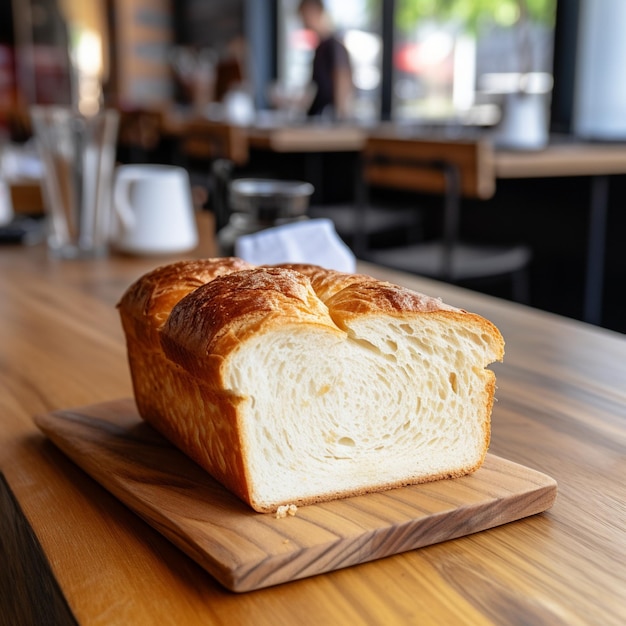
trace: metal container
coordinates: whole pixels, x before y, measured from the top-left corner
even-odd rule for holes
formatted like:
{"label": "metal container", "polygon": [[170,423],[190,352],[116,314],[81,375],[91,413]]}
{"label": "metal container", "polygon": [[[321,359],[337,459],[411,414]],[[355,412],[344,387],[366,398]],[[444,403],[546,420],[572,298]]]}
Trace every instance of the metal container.
{"label": "metal container", "polygon": [[235,180],[231,183],[230,190],[231,205],[234,212],[242,212],[253,216],[260,224],[264,223],[273,224],[278,220],[289,220],[305,216],[308,209],[310,197],[315,189],[308,182],[296,181],[248,178]]}
{"label": "metal container", "polygon": [[306,219],[310,198],[314,190],[313,184],[301,181],[247,178],[233,180],[230,185],[230,204],[232,212],[228,224],[218,232],[218,238],[221,255],[233,255],[236,238],[242,235],[254,233],[270,227]]}

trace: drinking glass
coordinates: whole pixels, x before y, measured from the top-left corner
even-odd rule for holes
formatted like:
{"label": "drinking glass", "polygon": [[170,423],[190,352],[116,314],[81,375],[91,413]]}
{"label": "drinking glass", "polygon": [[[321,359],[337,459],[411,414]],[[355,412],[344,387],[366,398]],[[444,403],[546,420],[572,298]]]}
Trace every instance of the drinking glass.
{"label": "drinking glass", "polygon": [[55,256],[63,258],[90,258],[106,255],[108,251],[112,220],[112,190],[114,175],[116,143],[119,118],[118,112],[114,110],[104,110],[88,117],[69,107],[49,106],[35,106],[31,110],[34,134],[37,142],[44,169],[42,186],[45,206],[48,214],[48,244],[50,252]]}

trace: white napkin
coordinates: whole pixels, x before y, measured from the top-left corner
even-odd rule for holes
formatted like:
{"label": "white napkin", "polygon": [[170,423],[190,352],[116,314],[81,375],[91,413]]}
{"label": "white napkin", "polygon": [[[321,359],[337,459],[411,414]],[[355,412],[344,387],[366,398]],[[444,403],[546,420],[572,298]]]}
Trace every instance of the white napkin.
{"label": "white napkin", "polygon": [[253,264],[308,263],[340,271],[352,273],[356,268],[356,258],[349,248],[336,233],[333,222],[329,219],[321,218],[291,223],[266,229],[254,234],[240,236],[235,243],[235,255]]}
{"label": "white napkin", "polygon": [[0,173],[5,180],[18,180],[22,178],[33,179],[41,179],[43,176],[43,164],[33,142],[28,142],[27,144],[19,145],[10,144],[4,147],[1,157],[0,166],[2,171]]}

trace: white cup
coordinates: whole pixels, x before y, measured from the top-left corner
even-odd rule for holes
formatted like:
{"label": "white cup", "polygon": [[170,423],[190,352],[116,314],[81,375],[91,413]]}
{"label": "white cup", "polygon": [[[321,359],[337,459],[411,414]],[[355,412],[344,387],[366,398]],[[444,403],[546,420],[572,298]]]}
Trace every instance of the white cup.
{"label": "white cup", "polygon": [[117,167],[114,189],[114,210],[113,244],[116,249],[133,254],[166,254],[183,252],[195,248],[199,242],[194,214],[189,176],[183,168],[168,165],[132,164]]}

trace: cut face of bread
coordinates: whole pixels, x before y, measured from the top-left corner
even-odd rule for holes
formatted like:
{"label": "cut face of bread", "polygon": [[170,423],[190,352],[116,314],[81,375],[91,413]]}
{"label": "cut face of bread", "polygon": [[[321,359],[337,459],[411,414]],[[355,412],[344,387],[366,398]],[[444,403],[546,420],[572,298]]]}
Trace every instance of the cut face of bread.
{"label": "cut face of bread", "polygon": [[[468,365],[486,358],[479,333],[470,331],[441,334],[436,320],[428,321],[418,329],[403,321],[392,322],[379,318],[356,323],[343,336],[317,328],[286,327],[257,338],[235,353],[224,370],[225,387],[241,398],[241,435],[246,448],[247,473],[251,494],[258,506],[272,508],[275,502],[297,502],[318,497],[354,493],[467,473],[481,465],[489,435],[488,414],[489,398],[485,391],[490,385],[489,373]],[[437,357],[432,348],[432,336],[437,336],[438,349],[447,353]]]}
{"label": "cut face of bread", "polygon": [[503,356],[503,340],[494,325],[479,316],[444,305],[439,300],[366,277],[303,267],[298,271],[282,268],[258,268],[227,273],[190,292],[174,306],[160,333],[164,359],[171,363],[175,375],[162,390],[171,407],[167,416],[143,416],[156,423],[181,448],[257,511],[275,511],[280,505],[309,503],[465,474],[479,468],[488,448],[495,377],[486,367]]}

